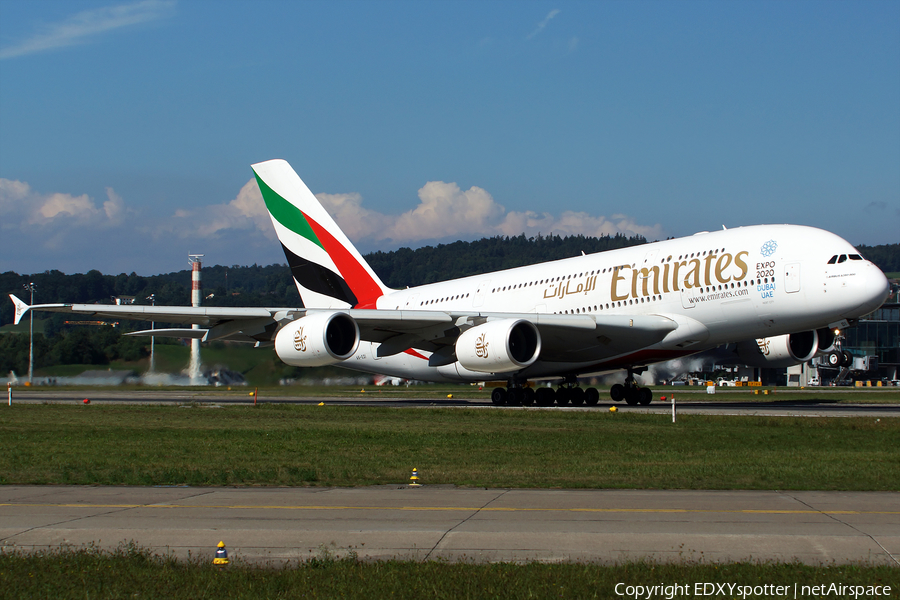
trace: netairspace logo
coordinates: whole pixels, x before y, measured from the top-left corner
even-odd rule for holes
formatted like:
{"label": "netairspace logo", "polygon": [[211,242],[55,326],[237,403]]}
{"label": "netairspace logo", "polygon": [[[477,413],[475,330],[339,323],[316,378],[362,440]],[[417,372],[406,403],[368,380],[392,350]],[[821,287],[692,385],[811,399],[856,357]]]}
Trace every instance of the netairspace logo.
{"label": "netairspace logo", "polygon": [[637,600],[652,600],[659,597],[669,600],[682,596],[689,597],[722,597],[746,599],[751,598],[791,598],[796,599],[810,596],[844,598],[873,598],[891,595],[891,586],[873,586],[845,585],[836,583],[815,585],[775,585],[771,584],[759,585],[745,585],[729,583],[661,584],[650,586],[617,583],[614,590],[616,595]]}

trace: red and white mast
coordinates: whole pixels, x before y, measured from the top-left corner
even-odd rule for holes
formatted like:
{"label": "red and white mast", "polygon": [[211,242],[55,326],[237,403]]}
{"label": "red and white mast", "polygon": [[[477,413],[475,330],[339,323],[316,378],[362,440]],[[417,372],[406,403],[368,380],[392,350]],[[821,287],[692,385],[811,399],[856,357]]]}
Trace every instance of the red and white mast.
{"label": "red and white mast", "polygon": [[[205,256],[201,254],[189,254],[189,261],[192,267],[192,276],[191,303],[192,307],[199,307],[201,303],[201,258]],[[192,385],[200,385],[200,340],[194,337],[191,341],[191,357],[189,370],[189,374]],[[193,324],[191,329],[199,329],[199,324]]]}

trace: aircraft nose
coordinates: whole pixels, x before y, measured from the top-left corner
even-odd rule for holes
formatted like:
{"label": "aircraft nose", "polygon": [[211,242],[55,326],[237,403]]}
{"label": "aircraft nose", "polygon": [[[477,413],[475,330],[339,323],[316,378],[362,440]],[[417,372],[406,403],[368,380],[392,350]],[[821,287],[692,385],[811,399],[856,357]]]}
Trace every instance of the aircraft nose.
{"label": "aircraft nose", "polygon": [[877,309],[883,304],[890,294],[890,283],[882,271],[876,266],[870,262],[865,265],[863,282],[864,284],[859,290],[861,304],[854,312],[861,316]]}

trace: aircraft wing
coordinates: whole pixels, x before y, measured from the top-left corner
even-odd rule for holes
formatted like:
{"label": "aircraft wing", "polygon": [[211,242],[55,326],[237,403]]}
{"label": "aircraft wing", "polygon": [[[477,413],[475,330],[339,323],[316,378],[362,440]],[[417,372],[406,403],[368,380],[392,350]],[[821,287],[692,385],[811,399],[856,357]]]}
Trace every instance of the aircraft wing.
{"label": "aircraft wing", "polygon": [[[655,344],[678,327],[675,321],[659,315],[562,315],[527,313],[502,313],[467,311],[427,311],[342,309],[358,323],[361,340],[380,343],[379,356],[389,356],[403,352],[411,348],[444,354],[451,360],[454,343],[463,330],[495,320],[520,319],[533,323],[540,332],[542,343],[541,359],[549,361],[576,362],[597,360],[630,352]],[[156,328],[133,332],[127,335],[190,338],[198,338],[205,341],[226,340],[265,344],[272,343],[280,327],[311,312],[333,312],[333,309],[246,307],[191,307],[79,304],[45,304],[30,306],[13,295],[9,295],[16,307],[16,324],[31,310],[69,313],[91,318],[148,321],[185,326],[180,328]]]}
{"label": "aircraft wing", "polygon": [[476,326],[491,321],[505,319],[521,319],[533,323],[540,332],[542,342],[541,359],[552,362],[571,362],[594,361],[635,351],[657,343],[677,328],[677,323],[666,317],[655,315],[561,315],[530,313],[516,313],[359,310],[350,310],[346,311],[358,322],[361,339],[380,343],[379,356],[389,356],[410,348],[448,354],[464,327]]}
{"label": "aircraft wing", "polygon": [[[88,318],[144,321],[189,326],[182,328],[156,329],[133,332],[127,335],[187,338],[200,338],[204,340],[223,339],[246,342],[269,342],[273,339],[281,321],[293,319],[298,309],[301,315],[304,309],[284,308],[265,308],[150,306],[132,305],[76,304],[55,303],[30,306],[14,295],[9,295],[15,306],[15,321],[17,325],[29,310],[67,313]],[[196,324],[200,329],[189,328]]]}

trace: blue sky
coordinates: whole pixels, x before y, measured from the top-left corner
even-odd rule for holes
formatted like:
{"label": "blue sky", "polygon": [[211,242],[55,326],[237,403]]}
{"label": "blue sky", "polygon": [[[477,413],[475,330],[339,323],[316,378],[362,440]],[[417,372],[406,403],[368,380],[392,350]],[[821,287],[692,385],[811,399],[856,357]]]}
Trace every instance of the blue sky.
{"label": "blue sky", "polygon": [[700,1],[492,2],[271,2],[156,0],[117,3],[2,0],[0,4],[0,271],[35,272],[46,270],[157,273],[185,269],[188,253],[204,253],[208,264],[268,264],[285,261],[251,179],[250,164],[275,157],[287,159],[364,252],[494,235],[641,233],[652,240],[756,223],[799,223],[830,229],[857,245],[900,242],[900,3],[894,1],[818,2],[706,2]]}

